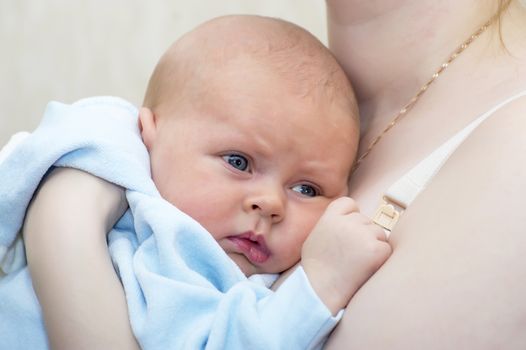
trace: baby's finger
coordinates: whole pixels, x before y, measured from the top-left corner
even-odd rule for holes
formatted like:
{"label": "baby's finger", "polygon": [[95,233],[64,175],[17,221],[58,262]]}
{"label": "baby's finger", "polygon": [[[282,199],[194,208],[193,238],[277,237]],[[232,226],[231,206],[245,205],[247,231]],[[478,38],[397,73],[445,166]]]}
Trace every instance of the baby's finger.
{"label": "baby's finger", "polygon": [[372,219],[356,211],[346,214],[346,218],[347,218],[353,222],[356,223],[363,225],[369,226],[369,225],[373,224],[373,223]]}
{"label": "baby's finger", "polygon": [[355,212],[359,212],[359,208],[357,202],[353,199],[349,197],[341,197],[331,202],[327,208],[327,211],[330,212],[343,215],[348,214]]}
{"label": "baby's finger", "polygon": [[371,222],[370,225],[369,225],[373,233],[378,240],[386,242],[388,241],[388,232],[381,227],[376,224]]}

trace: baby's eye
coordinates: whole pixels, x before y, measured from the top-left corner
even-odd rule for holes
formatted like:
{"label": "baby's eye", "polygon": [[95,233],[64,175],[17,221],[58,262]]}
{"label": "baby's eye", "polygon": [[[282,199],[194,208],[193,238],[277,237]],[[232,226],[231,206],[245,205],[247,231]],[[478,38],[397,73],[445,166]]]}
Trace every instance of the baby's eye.
{"label": "baby's eye", "polygon": [[319,190],[314,187],[314,186],[306,184],[300,184],[293,187],[292,186],[292,190],[297,192],[301,194],[302,195],[309,197],[315,197],[319,195]]}
{"label": "baby's eye", "polygon": [[227,162],[227,163],[236,169],[242,171],[249,171],[249,162],[246,157],[243,156],[238,154],[228,154],[221,157]]}

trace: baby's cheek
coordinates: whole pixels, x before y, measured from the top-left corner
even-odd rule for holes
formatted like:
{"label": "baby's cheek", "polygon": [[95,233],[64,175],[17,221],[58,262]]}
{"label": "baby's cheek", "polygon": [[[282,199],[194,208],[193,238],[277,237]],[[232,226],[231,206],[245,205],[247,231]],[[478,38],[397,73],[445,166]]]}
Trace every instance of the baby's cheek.
{"label": "baby's cheek", "polygon": [[214,232],[213,223],[217,224],[219,222],[216,217],[211,214],[207,205],[199,200],[195,199],[200,197],[197,194],[195,197],[187,194],[192,191],[186,191],[186,194],[183,190],[183,192],[174,194],[169,198],[165,198],[172,204],[180,210],[191,217],[202,225],[206,229],[210,232]]}
{"label": "baby's cheek", "polygon": [[328,205],[328,202],[327,205],[321,205],[317,207],[312,209],[309,213],[305,214],[303,219],[300,225],[302,232],[301,238],[303,242],[307,239],[310,233],[311,233],[318,221],[324,213]]}
{"label": "baby's cheek", "polygon": [[301,257],[301,250],[304,242],[308,236],[309,232],[303,230],[299,231],[293,228],[289,230],[289,237],[284,238],[279,241],[277,245],[278,249],[274,250],[276,261],[276,271],[283,271],[291,267],[299,261]]}
{"label": "baby's cheek", "polygon": [[293,238],[294,242],[292,245],[298,247],[298,256],[301,256],[301,251],[303,244],[310,234],[323,214],[326,208],[327,207],[321,207],[315,208],[309,212],[302,215],[301,220],[296,220],[297,223],[294,229],[295,234]]}

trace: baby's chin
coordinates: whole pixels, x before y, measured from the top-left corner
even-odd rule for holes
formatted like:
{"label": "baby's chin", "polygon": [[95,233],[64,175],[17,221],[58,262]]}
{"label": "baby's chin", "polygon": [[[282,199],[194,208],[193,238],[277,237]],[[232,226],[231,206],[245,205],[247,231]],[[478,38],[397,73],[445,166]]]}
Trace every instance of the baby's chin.
{"label": "baby's chin", "polygon": [[257,266],[251,263],[243,254],[235,253],[228,253],[228,255],[241,270],[245,274],[246,278],[256,274],[274,274],[282,272],[275,269],[269,269],[261,266]]}

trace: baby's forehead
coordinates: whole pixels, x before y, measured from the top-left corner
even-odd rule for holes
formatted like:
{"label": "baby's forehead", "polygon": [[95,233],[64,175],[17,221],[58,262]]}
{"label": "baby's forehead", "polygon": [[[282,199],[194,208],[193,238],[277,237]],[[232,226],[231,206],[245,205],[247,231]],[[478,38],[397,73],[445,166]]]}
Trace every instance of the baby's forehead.
{"label": "baby's forehead", "polygon": [[[303,96],[280,85],[281,80],[279,79],[271,85],[267,85],[264,79],[260,85],[250,87],[246,86],[244,90],[249,90],[246,95],[244,91],[237,94],[227,86],[215,96],[204,99],[203,108],[196,117],[203,118],[212,125],[211,130],[224,130],[228,133],[265,144],[265,147],[272,148],[287,153],[300,153],[306,160],[313,151],[324,153],[326,157],[348,157],[357,144],[359,132],[356,116],[352,115],[350,111],[326,96]],[[248,85],[251,79],[247,78]],[[256,78],[254,85],[258,83]]]}
{"label": "baby's forehead", "polygon": [[165,60],[168,64],[178,61],[186,61],[185,67],[190,70],[210,66],[220,66],[240,57],[250,58],[273,66],[284,74],[288,76],[289,80],[297,82],[311,79],[321,81],[325,80],[329,81],[345,77],[345,75],[328,49],[313,35],[304,29],[292,23],[278,19],[258,16],[238,16],[219,17],[206,22],[182,37],[169,51],[172,60]]}
{"label": "baby's forehead", "polygon": [[[346,112],[353,120],[358,121],[354,95],[350,85],[343,71],[329,51],[312,35],[303,29],[291,23],[271,18],[255,16],[226,16],[207,22],[185,36],[173,46],[161,60],[151,80],[149,91],[152,99],[172,103],[180,103],[180,96],[189,97],[193,103],[199,100],[208,100],[211,95],[222,95],[224,99],[236,100],[234,106],[252,105],[256,108],[269,108],[256,101],[248,100],[245,95],[249,93],[248,83],[258,84],[269,92],[287,90],[306,100],[313,99],[324,105],[333,104]],[[269,106],[274,104],[285,106],[288,102],[284,97],[276,96],[277,101],[265,102]],[[265,74],[257,76],[262,70]]]}

